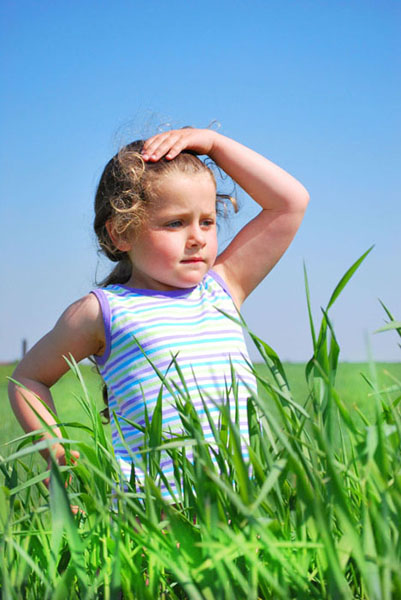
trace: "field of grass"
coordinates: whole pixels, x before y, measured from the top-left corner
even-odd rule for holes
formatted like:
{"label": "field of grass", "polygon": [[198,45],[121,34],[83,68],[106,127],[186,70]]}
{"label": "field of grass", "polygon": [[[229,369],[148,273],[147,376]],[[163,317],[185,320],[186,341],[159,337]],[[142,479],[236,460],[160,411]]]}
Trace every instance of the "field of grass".
{"label": "field of grass", "polygon": [[[367,363],[345,363],[339,363],[336,387],[341,397],[352,413],[354,405],[363,413],[371,416],[374,409],[374,402],[368,385],[363,375],[369,378],[375,377],[381,388],[392,385],[395,378],[401,381],[401,363],[375,363],[374,368],[376,373],[372,374],[372,366]],[[78,421],[86,426],[90,421],[75,397],[80,394],[80,385],[72,373],[68,372],[52,389],[59,417],[62,422]],[[0,455],[6,456],[11,453],[14,447],[4,447],[3,444],[20,436],[22,431],[9,405],[7,393],[7,378],[12,374],[15,364],[0,365]],[[283,363],[292,393],[297,402],[304,404],[308,396],[308,387],[305,377],[305,363]],[[91,365],[82,365],[81,370],[91,396],[100,410],[104,408],[101,392],[101,379]],[[254,366],[261,375],[271,378],[269,370],[265,364],[259,363]],[[70,431],[72,438],[76,432]]]}
{"label": "field of grass", "polygon": [[[144,441],[140,459],[132,456],[131,480],[124,479],[112,450],[108,429],[102,425],[98,410],[102,407],[99,379],[86,365],[81,370],[89,392],[85,391],[77,365],[54,389],[65,449],[79,448],[80,459],[61,467],[53,460],[50,472],[50,489],[45,488],[43,464],[37,461],[37,451],[48,442],[31,443],[12,418],[6,397],[4,379],[12,367],[2,368],[0,416],[0,584],[1,598],[43,600],[71,599],[218,600],[398,600],[401,596],[401,364],[339,364],[339,347],[327,313],[364,257],[346,273],[334,291],[318,328],[310,321],[314,355],[307,365],[283,364],[271,348],[253,335],[263,362],[254,368],[260,390],[248,402],[249,458],[244,457],[237,423],[232,420],[228,401],[219,406],[219,427],[213,426],[213,441],[206,442],[199,419],[185,386],[172,392],[183,432],[171,440],[162,429],[161,400],[156,405],[151,419],[143,429]],[[162,450],[172,458],[177,489],[168,502],[159,492],[162,480],[168,486],[160,462]],[[401,326],[386,309],[390,325],[401,337]],[[21,437],[12,447],[3,444],[15,436]],[[142,469],[145,478],[138,478],[138,469]],[[186,458],[190,447],[194,458]]]}
{"label": "field of grass", "polygon": [[[61,420],[88,424],[92,434],[71,427],[69,436],[77,441],[81,455],[78,466],[60,468],[53,464],[50,495],[43,485],[43,464],[30,445],[17,451],[9,462],[0,463],[4,483],[0,490],[0,553],[2,597],[15,599],[100,598],[224,600],[233,598],[303,600],[337,599],[394,600],[401,595],[401,547],[399,521],[401,508],[400,441],[401,364],[369,366],[348,364],[338,365],[338,386],[324,385],[318,373],[305,383],[305,365],[271,363],[266,355],[266,365],[257,365],[261,396],[249,405],[252,477],[248,471],[236,439],[235,424],[228,421],[228,437],[216,431],[220,475],[210,461],[190,399],[177,397],[177,409],[182,416],[186,436],[169,447],[182,478],[182,493],[174,509],[162,499],[154,480],[160,472],[156,450],[170,445],[152,425],[145,436],[149,450],[149,474],[143,491],[138,493],[133,480],[124,491],[119,490],[120,472],[97,412],[102,406],[98,378],[88,366],[81,369],[90,392],[87,401],[75,373],[71,371],[53,390]],[[12,424],[2,382],[2,442],[20,434],[18,426]],[[190,441],[194,445],[194,464],[187,463],[184,449]],[[3,458],[17,447],[2,447]],[[75,504],[80,509],[74,517],[68,505]],[[361,372],[369,377],[375,390],[361,377]],[[292,393],[282,383],[286,374]],[[357,408],[359,427],[352,425]],[[331,413],[337,430],[332,434]],[[2,368],[3,377],[13,368]],[[63,483],[72,475],[68,489]]]}

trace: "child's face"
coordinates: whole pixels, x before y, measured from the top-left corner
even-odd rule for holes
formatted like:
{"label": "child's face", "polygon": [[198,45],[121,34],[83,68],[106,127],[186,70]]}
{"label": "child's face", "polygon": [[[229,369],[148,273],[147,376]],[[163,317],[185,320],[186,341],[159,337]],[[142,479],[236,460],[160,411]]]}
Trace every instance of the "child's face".
{"label": "child's face", "polygon": [[170,290],[193,287],[198,284],[206,273],[214,264],[217,252],[216,209],[216,191],[214,182],[207,172],[194,175],[174,174],[166,176],[160,184],[155,198],[151,206],[147,220],[140,230],[135,235],[128,253],[132,263],[132,275],[128,285],[138,288],[161,290]]}

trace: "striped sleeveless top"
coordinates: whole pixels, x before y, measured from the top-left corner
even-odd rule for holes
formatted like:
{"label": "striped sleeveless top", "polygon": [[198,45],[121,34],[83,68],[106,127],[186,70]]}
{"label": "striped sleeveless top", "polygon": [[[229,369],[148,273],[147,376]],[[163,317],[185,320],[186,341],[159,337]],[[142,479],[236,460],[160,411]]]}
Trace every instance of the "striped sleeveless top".
{"label": "striped sleeveless top", "polygon": [[[202,398],[206,403],[214,422],[218,423],[220,414],[216,404],[225,402],[229,392],[231,410],[234,410],[231,364],[235,373],[238,399],[238,420],[242,439],[248,441],[247,398],[256,391],[256,382],[247,363],[249,359],[241,326],[225,315],[238,318],[236,307],[224,282],[217,273],[210,271],[196,287],[169,291],[134,289],[121,284],[93,290],[100,304],[105,328],[106,347],[103,355],[95,358],[101,374],[107,386],[113,447],[125,477],[130,478],[132,455],[140,457],[138,452],[143,444],[143,433],[125,422],[122,416],[144,427],[146,410],[150,420],[162,387],[162,430],[166,437],[174,437],[174,433],[182,433],[182,426],[173,398],[174,390],[183,390],[182,375],[194,406],[201,420],[206,440],[213,442],[213,435],[205,414]],[[176,492],[172,460],[166,453],[162,453],[160,465],[172,488]],[[141,483],[141,470],[135,464],[135,474]],[[161,488],[163,496],[168,497],[169,493],[162,483]],[[115,422],[116,417],[125,441],[125,446]],[[157,370],[170,385],[163,385]],[[242,443],[244,454],[247,457],[246,444]]]}

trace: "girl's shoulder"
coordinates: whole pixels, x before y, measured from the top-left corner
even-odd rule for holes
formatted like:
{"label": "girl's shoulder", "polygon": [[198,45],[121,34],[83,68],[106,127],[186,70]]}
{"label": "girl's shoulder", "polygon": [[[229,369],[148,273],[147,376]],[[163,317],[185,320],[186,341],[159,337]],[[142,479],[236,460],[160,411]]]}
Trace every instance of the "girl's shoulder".
{"label": "girl's shoulder", "polygon": [[210,270],[209,270],[204,279],[206,283],[217,289],[223,290],[227,294],[232,298],[232,295],[228,285],[223,276],[224,274],[222,270],[215,266]]}
{"label": "girl's shoulder", "polygon": [[224,292],[230,299],[234,304],[239,311],[240,306],[233,292],[232,286],[228,283],[226,274],[223,265],[216,263],[207,275],[214,283],[214,287],[218,288]]}
{"label": "girl's shoulder", "polygon": [[52,329],[34,345],[20,363],[18,375],[27,377],[41,382],[50,388],[68,369],[65,357],[73,356],[76,362],[80,362],[81,360],[97,353],[102,353],[104,346],[104,332],[100,307],[95,297],[89,294],[72,303],[62,314]]}
{"label": "girl's shoulder", "polygon": [[61,322],[67,322],[72,326],[78,325],[85,328],[86,325],[90,327],[92,323],[97,321],[101,313],[99,304],[96,298],[92,293],[89,293],[72,303],[64,312],[60,318]]}
{"label": "girl's shoulder", "polygon": [[100,305],[96,297],[91,292],[71,304],[64,312],[56,324],[53,331],[58,338],[64,338],[70,340],[74,340],[74,346],[80,346],[85,357],[94,353],[92,349],[100,350],[104,344],[104,331],[102,313]]}

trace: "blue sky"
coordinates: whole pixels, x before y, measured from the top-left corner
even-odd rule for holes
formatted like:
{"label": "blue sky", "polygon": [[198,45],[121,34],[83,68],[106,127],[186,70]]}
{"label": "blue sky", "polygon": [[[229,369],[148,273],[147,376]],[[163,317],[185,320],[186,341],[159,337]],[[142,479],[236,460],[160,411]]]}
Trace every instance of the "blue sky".
{"label": "blue sky", "polygon": [[[366,360],[370,350],[376,360],[400,360],[395,333],[373,334],[384,322],[385,315],[377,299],[381,298],[399,320],[401,316],[400,153],[401,4],[397,1],[318,0],[192,1],[53,1],[3,0],[0,7],[1,29],[1,233],[0,243],[1,263],[0,362],[18,358],[23,337],[31,345],[51,328],[65,307],[94,287],[94,278],[106,272],[108,265],[98,258],[92,228],[93,196],[102,168],[121,143],[154,133],[159,126],[206,126],[216,119],[221,131],[264,154],[299,178],[310,191],[311,200],[305,220],[291,248],[273,271],[246,302],[243,313],[249,325],[286,360],[308,360],[311,352],[303,279],[303,260],[307,266],[316,321],[341,275],[371,244],[376,246],[335,305],[331,313],[344,360]],[[223,244],[255,212],[250,199],[239,191],[241,213],[222,229]]]}

